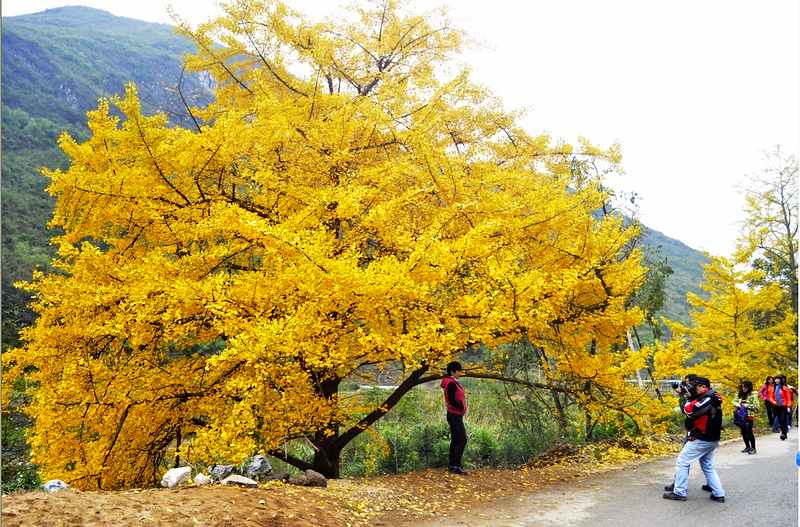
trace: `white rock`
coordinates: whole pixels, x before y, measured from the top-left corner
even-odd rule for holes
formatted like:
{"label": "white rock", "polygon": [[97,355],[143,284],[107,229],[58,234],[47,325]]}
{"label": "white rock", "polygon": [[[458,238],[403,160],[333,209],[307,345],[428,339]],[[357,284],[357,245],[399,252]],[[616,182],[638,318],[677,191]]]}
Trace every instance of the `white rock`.
{"label": "white rock", "polygon": [[244,472],[247,476],[257,480],[264,478],[272,472],[272,467],[269,461],[262,455],[255,455],[251,460]]}
{"label": "white rock", "polygon": [[174,488],[184,482],[190,477],[192,468],[188,466],[183,466],[185,467],[173,468],[168,470],[162,478],[161,483],[162,487]]}
{"label": "white rock", "polygon": [[251,479],[237,474],[234,474],[227,477],[220,482],[224,485],[235,485],[247,487],[257,487],[257,482]]}
{"label": "white rock", "polygon": [[54,480],[50,480],[46,482],[41,487],[46,491],[50,493],[56,492],[62,490],[68,489],[69,487],[65,482],[61,480],[56,479]]}
{"label": "white rock", "polygon": [[198,475],[194,477],[194,482],[196,486],[201,486],[206,485],[210,483],[212,483],[213,479],[209,476],[206,475],[202,473],[199,473]]}

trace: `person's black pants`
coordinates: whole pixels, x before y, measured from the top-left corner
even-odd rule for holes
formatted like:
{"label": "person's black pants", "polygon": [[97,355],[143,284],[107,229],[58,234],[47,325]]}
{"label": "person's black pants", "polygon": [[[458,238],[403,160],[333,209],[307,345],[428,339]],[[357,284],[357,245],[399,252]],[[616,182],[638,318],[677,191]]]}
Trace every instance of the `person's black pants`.
{"label": "person's black pants", "polygon": [[447,421],[449,425],[451,437],[449,455],[449,466],[454,467],[462,467],[462,457],[467,441],[467,437],[465,427],[463,421],[463,416],[452,414],[447,412]]}
{"label": "person's black pants", "polygon": [[740,426],[741,434],[745,444],[745,447],[749,449],[755,449],[755,437],[753,431],[753,421],[747,421],[742,425]]}
{"label": "person's black pants", "polygon": [[767,419],[770,427],[774,428],[774,424],[775,416],[774,407],[770,401],[765,400],[764,402],[766,411]]}
{"label": "person's black pants", "polygon": [[779,406],[775,405],[774,410],[776,417],[775,417],[780,428],[782,436],[786,436],[788,434],[789,416],[788,408],[784,406]]}

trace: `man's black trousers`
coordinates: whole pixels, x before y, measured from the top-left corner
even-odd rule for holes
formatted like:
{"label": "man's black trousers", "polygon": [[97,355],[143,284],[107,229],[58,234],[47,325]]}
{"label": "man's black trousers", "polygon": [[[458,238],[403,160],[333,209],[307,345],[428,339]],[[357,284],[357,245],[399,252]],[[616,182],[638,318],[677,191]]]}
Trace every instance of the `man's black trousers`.
{"label": "man's black trousers", "polygon": [[451,438],[449,454],[449,466],[453,466],[462,467],[462,457],[467,441],[467,437],[465,427],[463,421],[463,416],[454,414],[447,412],[447,419],[450,429],[450,434]]}

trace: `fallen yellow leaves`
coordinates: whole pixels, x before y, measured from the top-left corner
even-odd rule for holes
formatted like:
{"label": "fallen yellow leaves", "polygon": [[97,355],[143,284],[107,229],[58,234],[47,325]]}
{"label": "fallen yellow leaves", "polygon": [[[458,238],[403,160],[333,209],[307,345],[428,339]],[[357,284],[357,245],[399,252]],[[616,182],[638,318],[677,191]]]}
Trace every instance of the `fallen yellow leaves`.
{"label": "fallen yellow leaves", "polygon": [[328,489],[297,488],[298,493],[313,493],[321,498],[327,497],[340,504],[350,516],[346,525],[353,527],[372,525],[397,525],[398,520],[411,525],[416,520],[444,515],[451,511],[470,507],[511,496],[528,493],[557,482],[585,477],[591,474],[610,470],[655,457],[675,453],[679,448],[681,442],[669,437],[640,437],[598,442],[580,446],[562,445],[540,456],[527,465],[516,469],[476,469],[465,477],[447,473],[442,469],[430,469],[402,475],[391,475],[360,479],[330,481]]}

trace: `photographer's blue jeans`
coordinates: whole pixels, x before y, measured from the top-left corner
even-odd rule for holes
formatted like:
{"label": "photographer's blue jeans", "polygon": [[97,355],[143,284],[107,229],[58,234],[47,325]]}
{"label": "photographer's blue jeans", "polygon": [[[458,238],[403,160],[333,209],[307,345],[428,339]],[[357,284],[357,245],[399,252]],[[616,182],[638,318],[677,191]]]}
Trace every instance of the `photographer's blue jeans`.
{"label": "photographer's blue jeans", "polygon": [[718,442],[711,442],[699,440],[694,440],[686,442],[677,459],[676,466],[676,472],[673,492],[677,495],[683,496],[687,495],[688,480],[690,467],[694,461],[698,461],[714,496],[719,497],[726,495],[718,475],[714,467],[714,459],[715,451],[719,444]]}

